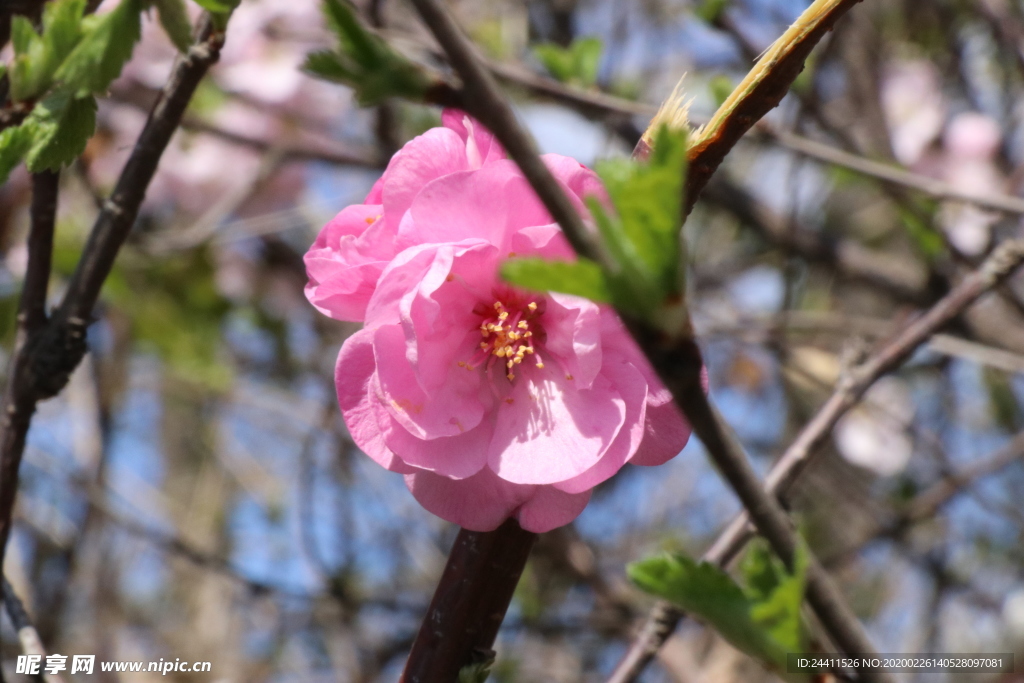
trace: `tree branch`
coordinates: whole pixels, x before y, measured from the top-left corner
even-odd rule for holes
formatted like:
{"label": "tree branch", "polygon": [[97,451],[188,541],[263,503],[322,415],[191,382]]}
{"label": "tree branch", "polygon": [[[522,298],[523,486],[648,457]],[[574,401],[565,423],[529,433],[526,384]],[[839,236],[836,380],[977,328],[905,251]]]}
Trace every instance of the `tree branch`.
{"label": "tree branch", "polygon": [[[627,325],[720,469],[777,553],[791,567],[799,540],[785,513],[774,499],[765,493],[734,436],[707,401],[700,380],[702,361],[698,346],[687,334],[667,335],[639,321],[626,319]],[[563,230],[578,254],[603,262],[600,250],[589,237],[577,213],[538,156],[533,142],[521,128],[487,72],[475,59],[473,48],[437,0],[413,0],[421,16],[448,55],[451,63],[463,80],[465,91],[464,100],[472,105],[474,115],[496,135]],[[818,563],[811,557],[807,574],[808,599],[833,639],[848,653],[870,653],[874,650],[860,625]],[[795,51],[803,50],[798,67],[815,41],[804,35]],[[864,677],[882,681],[885,676],[864,671]],[[762,92],[750,105],[756,106],[770,96]],[[786,88],[800,69],[796,68],[785,84]],[[720,145],[716,148],[724,155],[727,150]]]}
{"label": "tree branch", "polygon": [[462,100],[468,111],[486,125],[499,139],[509,155],[521,169],[548,210],[561,227],[571,245],[578,254],[602,264],[606,263],[600,248],[590,235],[572,204],[540,157],[535,142],[521,128],[512,109],[499,90],[491,75],[476,59],[474,48],[445,9],[435,0],[411,0],[421,17],[445,51],[452,66],[463,80],[465,91]]}
{"label": "tree branch", "polygon": [[[27,655],[36,655],[45,659],[47,652],[24,606],[6,577],[3,576],[0,591],[2,591],[3,605],[18,636],[23,652]],[[45,683],[64,683],[64,678],[59,675],[44,672],[40,675]]]}
{"label": "tree branch", "polygon": [[[770,472],[766,480],[767,492],[775,496],[784,496],[792,487],[840,418],[855,405],[878,379],[895,369],[935,333],[966,310],[973,302],[1008,278],[1024,261],[1024,241],[1015,240],[1002,243],[983,265],[920,318],[908,326],[890,342],[844,378],[834,393],[804,428]],[[610,679],[608,683],[623,683],[634,680],[646,666],[678,624],[683,614],[667,603],[661,602],[652,609],[645,625]],[[750,527],[751,515],[744,513],[733,520],[705,554],[703,560],[724,566],[736,556],[753,534]]]}
{"label": "tree branch", "polygon": [[[690,212],[705,185],[728,153],[749,129],[780,102],[804,67],[804,63],[813,48],[832,28],[836,21],[861,0],[816,0],[767,51],[706,125],[695,135],[689,154],[689,170],[685,189],[686,215]],[[642,140],[641,145],[650,143]]]}
{"label": "tree branch", "polygon": [[[13,356],[4,400],[3,421],[0,425],[0,565],[10,532],[19,471],[28,429],[37,402],[55,395],[66,385],[68,378],[86,351],[86,330],[102,285],[132,226],[163,151],[180,122],[191,96],[211,65],[218,59],[224,36],[223,32],[214,30],[208,17],[204,17],[197,42],[176,64],[169,80],[153,109],[111,196],[105,203],[95,223],[61,305],[47,323],[18,346]],[[38,286],[34,284],[22,297],[36,301]],[[36,255],[35,262],[40,263],[43,257]]]}
{"label": "tree branch", "polygon": [[515,520],[509,519],[496,530],[489,532],[475,532],[461,529],[454,543],[445,568],[413,645],[400,683],[455,683],[463,666],[493,661],[493,643],[505,615],[537,534],[523,530]]}

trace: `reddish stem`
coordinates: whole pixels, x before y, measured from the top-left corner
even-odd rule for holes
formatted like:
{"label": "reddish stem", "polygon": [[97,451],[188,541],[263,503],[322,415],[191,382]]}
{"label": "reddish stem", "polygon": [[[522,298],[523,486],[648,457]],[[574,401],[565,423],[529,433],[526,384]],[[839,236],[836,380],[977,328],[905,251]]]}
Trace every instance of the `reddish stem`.
{"label": "reddish stem", "polygon": [[493,656],[492,646],[505,615],[537,534],[523,530],[515,520],[510,519],[492,532],[460,531],[450,552],[445,568],[413,645],[400,683],[456,683],[460,669],[465,666],[486,661]]}

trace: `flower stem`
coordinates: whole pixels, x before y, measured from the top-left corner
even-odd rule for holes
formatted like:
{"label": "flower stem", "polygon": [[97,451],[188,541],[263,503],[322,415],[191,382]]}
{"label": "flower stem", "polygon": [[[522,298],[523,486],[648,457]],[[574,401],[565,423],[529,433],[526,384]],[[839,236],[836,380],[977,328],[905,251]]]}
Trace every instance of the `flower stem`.
{"label": "flower stem", "polygon": [[448,560],[422,624],[414,642],[400,683],[455,683],[462,667],[484,662],[493,657],[492,645],[505,615],[537,534],[523,530],[515,520],[509,519],[494,531],[478,532],[461,529],[449,554]]}

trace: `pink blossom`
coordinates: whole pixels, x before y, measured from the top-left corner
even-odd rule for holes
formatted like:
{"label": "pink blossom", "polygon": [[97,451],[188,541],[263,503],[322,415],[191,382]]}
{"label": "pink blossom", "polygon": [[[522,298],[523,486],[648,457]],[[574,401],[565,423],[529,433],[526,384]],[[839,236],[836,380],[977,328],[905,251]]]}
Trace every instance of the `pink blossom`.
{"label": "pink blossom", "polygon": [[[464,114],[450,111],[443,116],[444,127],[432,129],[400,149],[363,204],[348,207],[326,226],[305,258],[310,279],[306,296],[319,310],[337,319],[364,322],[364,328],[345,341],[338,359],[335,376],[341,409],[356,445],[383,467],[402,474],[415,498],[432,513],[472,530],[492,530],[511,515],[526,529],[539,533],[570,522],[584,509],[593,488],[616,473],[626,463],[657,465],[677,455],[691,431],[612,310],[576,296],[522,291],[499,280],[500,262],[514,255],[573,259],[573,251],[514,163],[507,159],[493,136]],[[544,160],[573,200],[604,192],[595,174],[570,158],[547,154]]]}

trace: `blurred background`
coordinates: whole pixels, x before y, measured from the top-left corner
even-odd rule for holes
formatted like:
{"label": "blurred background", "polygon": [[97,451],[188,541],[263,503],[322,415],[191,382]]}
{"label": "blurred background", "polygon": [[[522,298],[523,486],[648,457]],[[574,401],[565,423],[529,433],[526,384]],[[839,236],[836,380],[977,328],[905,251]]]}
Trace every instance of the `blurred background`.
{"label": "blurred background", "polygon": [[[439,110],[396,102],[360,110],[346,88],[310,79],[298,70],[306,52],[332,44],[314,0],[244,0],[229,24],[226,47],[161,163],[138,224],[105,289],[87,357],[62,395],[43,404],[30,432],[6,572],[51,652],[94,654],[101,660],[211,660],[212,673],[170,675],[180,681],[395,681],[457,530],[416,505],[399,476],[381,469],[352,446],[335,404],[332,370],[340,343],[356,328],[321,317],[305,300],[302,256],[328,218],[363,197],[397,147],[439,121]],[[968,193],[1018,195],[1024,181],[1024,7],[1014,0],[865,0],[818,46],[790,96],[726,159],[687,224],[692,310],[709,366],[711,394],[764,472],[831,390],[844,369],[949,289],[1001,239],[1021,232],[1020,219],[909,188],[927,178]],[[883,652],[1024,652],[1024,444],[1011,439],[1024,428],[1024,288],[1012,284],[986,298],[869,394],[840,424],[828,449],[789,502],[812,545],[839,580]],[[629,153],[654,110],[683,75],[695,122],[707,118],[757,57],[808,4],[805,0],[464,0],[451,6],[495,68],[540,147],[589,163]],[[625,582],[624,564],[665,548],[699,555],[738,508],[694,439],[677,459],[658,469],[628,468],[600,488],[577,523],[541,537],[499,639],[496,681],[604,681],[652,602]],[[112,187],[176,51],[151,17],[129,66],[100,105],[99,130],[77,165],[63,175],[52,296],[58,298],[102,199]],[[696,623],[686,622],[645,675],[645,682],[772,680],[768,674]],[[0,190],[0,334],[9,353],[26,251],[30,183],[23,167]],[[364,16],[404,52],[444,70],[438,51],[402,0],[362,2]],[[903,168],[906,182],[897,185],[849,168],[851,157]],[[5,672],[21,650],[5,616],[2,657]],[[96,673],[97,680],[149,680],[146,674]],[[930,674],[927,681],[973,679]]]}

